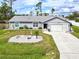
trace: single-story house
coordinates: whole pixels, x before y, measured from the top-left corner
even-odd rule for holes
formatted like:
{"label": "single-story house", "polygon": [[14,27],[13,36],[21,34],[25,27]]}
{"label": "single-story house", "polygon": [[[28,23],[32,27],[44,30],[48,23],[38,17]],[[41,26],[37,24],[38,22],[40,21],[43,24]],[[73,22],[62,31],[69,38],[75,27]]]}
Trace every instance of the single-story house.
{"label": "single-story house", "polygon": [[38,29],[36,28],[48,29],[52,31],[64,31],[64,32],[68,31],[68,32],[72,29],[70,27],[71,23],[67,21],[69,20],[68,19],[58,16],[14,16],[13,18],[9,20],[9,29],[19,29],[21,27],[25,27],[25,26],[29,28]]}

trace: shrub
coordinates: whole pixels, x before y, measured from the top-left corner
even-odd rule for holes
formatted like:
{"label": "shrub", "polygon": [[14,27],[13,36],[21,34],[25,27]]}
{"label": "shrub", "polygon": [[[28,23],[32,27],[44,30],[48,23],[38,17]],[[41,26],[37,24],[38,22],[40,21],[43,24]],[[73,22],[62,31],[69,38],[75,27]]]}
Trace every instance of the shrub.
{"label": "shrub", "polygon": [[73,31],[79,33],[79,27],[77,26],[72,26]]}
{"label": "shrub", "polygon": [[19,29],[25,29],[23,27],[19,27]]}
{"label": "shrub", "polygon": [[42,29],[42,27],[37,28],[40,29]]}
{"label": "shrub", "polygon": [[52,30],[48,29],[49,32]]}
{"label": "shrub", "polygon": [[24,29],[28,29],[28,28],[25,24]]}
{"label": "shrub", "polygon": [[28,29],[32,29],[34,28],[30,28]]}

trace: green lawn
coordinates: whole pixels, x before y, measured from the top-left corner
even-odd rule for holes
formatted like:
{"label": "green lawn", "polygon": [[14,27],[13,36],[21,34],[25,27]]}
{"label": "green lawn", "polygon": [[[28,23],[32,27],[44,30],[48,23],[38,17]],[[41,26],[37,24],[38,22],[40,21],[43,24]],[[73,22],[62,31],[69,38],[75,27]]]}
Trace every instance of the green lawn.
{"label": "green lawn", "polygon": [[[43,37],[43,41],[38,43],[34,43],[28,44],[30,43],[26,44],[22,44],[12,43],[8,43],[9,38],[16,35],[29,35],[31,31],[34,33],[31,35],[34,35],[35,30],[4,30],[0,30],[0,59],[49,59],[54,58],[55,59],[59,59],[59,52],[56,46],[52,37],[50,36],[52,35],[48,35],[41,32],[43,31],[39,30],[39,34],[40,32],[39,36],[40,35]],[[53,53],[55,54],[52,54]]]}
{"label": "green lawn", "polygon": [[74,32],[72,34],[78,38],[79,38],[79,27],[77,26],[72,26],[72,28]]}

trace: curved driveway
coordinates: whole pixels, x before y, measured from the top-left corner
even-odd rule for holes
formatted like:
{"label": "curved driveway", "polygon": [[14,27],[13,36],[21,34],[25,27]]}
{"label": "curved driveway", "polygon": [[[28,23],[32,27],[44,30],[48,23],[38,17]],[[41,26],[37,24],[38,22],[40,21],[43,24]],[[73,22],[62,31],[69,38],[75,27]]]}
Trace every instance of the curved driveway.
{"label": "curved driveway", "polygon": [[61,32],[63,33],[59,32],[52,32],[51,35],[52,35],[57,46],[60,52],[60,59],[79,59],[79,39],[78,39],[74,36],[69,33],[67,33]]}

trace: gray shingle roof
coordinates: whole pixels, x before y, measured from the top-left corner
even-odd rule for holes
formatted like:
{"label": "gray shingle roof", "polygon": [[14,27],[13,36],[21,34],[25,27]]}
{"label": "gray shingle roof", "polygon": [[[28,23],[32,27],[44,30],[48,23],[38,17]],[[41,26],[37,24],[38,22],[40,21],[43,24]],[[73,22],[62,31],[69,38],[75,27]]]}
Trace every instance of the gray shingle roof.
{"label": "gray shingle roof", "polygon": [[43,22],[52,18],[55,18],[52,16],[14,16],[13,18],[8,21],[11,22]]}
{"label": "gray shingle roof", "polygon": [[56,17],[62,19],[66,21],[67,21],[69,20],[63,17],[57,16],[14,16],[13,18],[8,21],[11,22],[44,22],[51,19]]}

